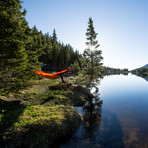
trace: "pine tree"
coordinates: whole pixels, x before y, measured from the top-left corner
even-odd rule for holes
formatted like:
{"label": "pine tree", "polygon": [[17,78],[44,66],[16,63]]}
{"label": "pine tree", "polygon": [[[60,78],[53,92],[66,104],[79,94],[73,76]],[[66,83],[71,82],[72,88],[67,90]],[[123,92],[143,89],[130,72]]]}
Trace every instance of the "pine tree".
{"label": "pine tree", "polygon": [[85,65],[84,71],[85,69],[86,74],[89,74],[91,76],[91,80],[92,80],[94,75],[97,75],[98,77],[102,77],[101,70],[101,65],[102,65],[101,61],[103,58],[101,54],[102,54],[102,51],[97,49],[100,45],[99,45],[97,40],[96,39],[98,34],[96,33],[94,29],[93,22],[92,18],[89,18],[87,31],[86,34],[87,43],[86,41],[87,49],[85,49],[83,54],[85,62],[84,61]]}
{"label": "pine tree", "polygon": [[75,52],[73,48],[68,44],[69,45],[64,45],[64,44],[57,41],[57,36],[56,31],[54,28],[52,36],[49,36],[49,33],[48,33],[44,35],[42,35],[42,41],[41,39],[42,44],[42,46],[45,41],[46,41],[46,46],[44,47],[42,55],[39,57],[39,61],[44,63],[45,64],[56,67],[57,68],[66,68],[75,62],[75,60],[77,60],[80,62],[79,59],[78,59],[80,54],[79,55],[78,51]]}
{"label": "pine tree", "polygon": [[26,42],[28,42],[28,38],[27,34],[29,29],[28,24],[24,17],[26,13],[26,10],[22,11],[21,3],[20,0],[8,0],[6,1],[0,1],[0,58],[1,56],[0,62],[0,66],[2,74],[2,78],[1,82],[0,89],[19,89],[20,85],[21,87],[25,81],[25,78],[24,78],[28,64],[28,56],[25,47]]}
{"label": "pine tree", "polygon": [[43,50],[43,54],[39,57],[39,61],[43,62],[45,64],[50,65],[52,60],[52,48],[53,48],[52,44],[52,40],[50,36],[49,37],[49,33],[46,33],[44,37],[45,37],[46,41],[46,45],[44,49]]}
{"label": "pine tree", "polygon": [[59,57],[58,60],[59,58],[58,63],[58,67],[64,67],[64,48],[65,50],[64,45],[63,43],[61,44],[60,45]]}
{"label": "pine tree", "polygon": [[52,47],[53,45],[52,52],[52,64],[53,66],[57,66],[58,64],[59,51],[60,49],[59,50],[60,47],[58,42],[57,41],[57,37],[55,29],[53,30],[52,43]]}
{"label": "pine tree", "polygon": [[68,67],[70,63],[70,57],[71,59],[70,54],[69,45],[66,45],[65,48],[65,66]]}
{"label": "pine tree", "polygon": [[39,77],[34,73],[34,70],[41,70],[41,62],[39,62],[39,57],[43,54],[43,50],[46,45],[46,40],[41,31],[38,31],[38,30],[35,25],[30,31],[29,36],[28,35],[29,40],[26,44],[26,48],[25,46],[28,56],[28,65],[26,71],[28,72],[27,74],[27,78],[30,79]]}
{"label": "pine tree", "polygon": [[57,36],[55,28],[53,31],[52,39],[53,43],[55,41],[57,41]]}

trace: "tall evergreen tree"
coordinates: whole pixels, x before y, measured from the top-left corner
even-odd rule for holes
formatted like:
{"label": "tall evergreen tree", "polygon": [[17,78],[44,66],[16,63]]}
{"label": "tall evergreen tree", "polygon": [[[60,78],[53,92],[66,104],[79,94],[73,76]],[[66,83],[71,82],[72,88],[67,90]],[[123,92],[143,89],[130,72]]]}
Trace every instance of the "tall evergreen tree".
{"label": "tall evergreen tree", "polygon": [[39,58],[39,60],[45,64],[50,65],[51,64],[52,56],[52,48],[53,48],[52,44],[52,40],[50,36],[49,37],[49,33],[46,33],[45,36],[46,41],[46,45],[44,49],[43,48],[43,53]]}
{"label": "tall evergreen tree", "polygon": [[52,47],[53,45],[52,52],[52,62],[53,66],[57,66],[58,64],[59,51],[60,49],[59,50],[60,47],[58,42],[57,41],[57,37],[55,29],[53,30],[52,43]]}
{"label": "tall evergreen tree", "polygon": [[46,45],[46,40],[41,31],[39,32],[37,28],[36,27],[35,25],[32,29],[30,29],[29,37],[29,41],[30,42],[26,43],[26,49],[28,56],[28,65],[26,70],[28,73],[27,75],[28,79],[37,78],[34,76],[38,76],[34,73],[34,70],[40,70],[41,68],[41,62],[39,62],[39,57],[43,54],[43,50]]}
{"label": "tall evergreen tree", "polygon": [[101,65],[102,65],[101,61],[103,58],[101,54],[102,54],[102,51],[97,49],[100,45],[99,46],[97,39],[96,39],[98,34],[96,33],[94,29],[93,22],[92,18],[89,18],[87,31],[86,34],[87,43],[86,41],[87,48],[85,49],[83,54],[85,62],[86,68],[85,67],[85,72],[91,76],[91,79],[93,79],[93,76],[96,75],[99,77],[103,76],[102,75],[101,72]]}
{"label": "tall evergreen tree", "polygon": [[53,31],[52,40],[53,41],[57,41],[57,36],[55,28]]}
{"label": "tall evergreen tree", "polygon": [[[21,3],[20,0],[8,0],[6,1],[0,1],[0,55],[1,59],[0,60],[0,64],[2,75],[2,79],[0,87],[3,89],[8,88],[13,88],[13,90],[16,86],[17,88],[23,84],[25,80],[24,75],[25,77],[25,72],[26,68],[28,65],[28,57],[27,53],[25,49],[25,45],[28,40],[27,34],[29,30],[28,24],[24,17],[26,13],[26,10],[22,11]],[[5,84],[6,85],[8,86],[6,88]]]}

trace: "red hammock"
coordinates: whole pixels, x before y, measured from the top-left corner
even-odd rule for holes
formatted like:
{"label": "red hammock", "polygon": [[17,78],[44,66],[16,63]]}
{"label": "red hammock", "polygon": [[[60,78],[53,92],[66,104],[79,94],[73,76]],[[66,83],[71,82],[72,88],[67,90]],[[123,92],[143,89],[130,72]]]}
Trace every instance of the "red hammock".
{"label": "red hammock", "polygon": [[35,72],[39,75],[41,75],[43,77],[51,79],[55,79],[59,77],[66,72],[72,69],[70,68],[63,70],[59,72],[53,74],[49,73],[41,72],[37,71],[33,71]]}

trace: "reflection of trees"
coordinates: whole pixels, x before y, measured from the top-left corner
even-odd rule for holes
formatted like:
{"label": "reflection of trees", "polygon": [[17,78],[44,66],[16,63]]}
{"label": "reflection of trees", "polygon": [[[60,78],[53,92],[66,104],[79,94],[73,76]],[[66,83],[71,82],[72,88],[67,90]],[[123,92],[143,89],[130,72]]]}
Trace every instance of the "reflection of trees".
{"label": "reflection of trees", "polygon": [[138,69],[130,71],[133,72],[131,73],[136,75],[142,77],[145,77],[143,78],[148,77],[148,68],[140,68]]}
{"label": "reflection of trees", "polygon": [[148,81],[148,77],[141,77],[144,79],[147,81]]}
{"label": "reflection of trees", "polygon": [[115,148],[117,147],[124,148],[124,143],[122,139],[123,135],[122,129],[120,125],[120,122],[117,117],[116,114],[106,111],[103,113],[103,117],[102,114],[102,102],[99,97],[99,91],[98,87],[99,81],[98,82],[94,81],[96,82],[89,82],[87,86],[87,88],[88,86],[93,94],[93,96],[92,98],[90,97],[83,107],[83,112],[81,109],[81,113],[83,113],[83,122],[78,129],[71,140],[67,143],[62,146],[61,148],[73,148],[77,147],[88,148],[100,148],[104,147],[109,148]]}
{"label": "reflection of trees", "polygon": [[101,119],[101,107],[102,101],[100,99],[99,94],[98,81],[93,82],[89,83],[89,89],[90,87],[92,94],[93,92],[93,97],[89,98],[89,100],[85,102],[84,106],[83,107],[84,112],[85,110],[85,115],[84,117],[86,121],[87,122],[92,121],[94,122],[99,121],[100,117]]}
{"label": "reflection of trees", "polygon": [[135,71],[137,70],[133,71],[132,70],[132,74],[133,74],[146,80],[147,82],[148,80],[148,72],[146,73],[147,72],[140,70],[142,71],[137,71],[139,70]]}
{"label": "reflection of trees", "polygon": [[104,75],[118,75],[123,74],[124,75],[128,75],[129,72],[127,68],[123,69],[115,68],[108,67],[104,67],[104,72],[103,70]]}
{"label": "reflection of trees", "polygon": [[88,101],[87,101],[83,107],[84,113],[84,133],[83,142],[82,146],[85,147],[108,147],[119,147],[124,148],[124,143],[122,139],[123,135],[122,129],[120,125],[120,123],[116,115],[112,113],[108,112],[105,113],[102,121],[102,102],[99,97],[98,81],[94,83],[94,82],[89,84],[89,88],[91,89],[94,96],[94,98],[92,98]]}
{"label": "reflection of trees", "polygon": [[[148,81],[148,76],[145,75],[141,75],[139,77],[143,78],[144,80]],[[138,76],[138,75],[137,75]]]}
{"label": "reflection of trees", "polygon": [[89,82],[88,86],[93,94],[93,97],[91,98],[89,98],[88,102],[87,100],[83,107],[84,113],[84,132],[85,130],[84,144],[86,144],[91,143],[96,141],[96,137],[98,136],[94,136],[98,134],[98,130],[96,130],[100,128],[101,120],[101,111],[102,101],[100,99],[99,95],[99,91],[98,87],[99,81],[94,81],[96,82]]}
{"label": "reflection of trees", "polygon": [[92,122],[94,124],[95,121],[96,125],[97,123],[98,125],[101,120],[101,102],[99,98],[98,99],[96,98],[90,101],[87,101],[84,106],[83,109],[85,111],[84,120],[86,122],[87,126],[91,125]]}

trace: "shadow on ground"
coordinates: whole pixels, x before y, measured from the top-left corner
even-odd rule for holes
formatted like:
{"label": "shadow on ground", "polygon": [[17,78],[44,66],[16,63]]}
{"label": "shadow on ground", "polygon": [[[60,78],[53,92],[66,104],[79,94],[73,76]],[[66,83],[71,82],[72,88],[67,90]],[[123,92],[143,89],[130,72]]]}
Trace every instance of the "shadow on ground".
{"label": "shadow on ground", "polygon": [[13,101],[7,101],[0,99],[0,147],[4,147],[6,145],[9,138],[9,135],[12,131],[14,127],[12,125],[16,122],[18,118],[22,113],[26,107],[23,105],[19,103],[21,102],[17,100]]}

